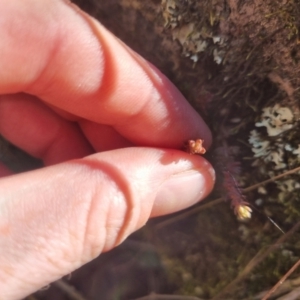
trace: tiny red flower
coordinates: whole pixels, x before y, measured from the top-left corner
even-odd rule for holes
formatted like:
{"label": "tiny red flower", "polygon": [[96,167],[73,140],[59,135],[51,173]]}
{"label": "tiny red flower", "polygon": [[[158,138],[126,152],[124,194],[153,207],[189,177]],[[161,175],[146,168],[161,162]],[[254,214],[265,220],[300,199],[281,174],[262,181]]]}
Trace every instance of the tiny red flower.
{"label": "tiny red flower", "polygon": [[206,153],[206,149],[203,146],[203,142],[205,142],[201,139],[196,139],[198,140],[188,140],[187,143],[186,149],[188,153],[193,154],[204,154]]}

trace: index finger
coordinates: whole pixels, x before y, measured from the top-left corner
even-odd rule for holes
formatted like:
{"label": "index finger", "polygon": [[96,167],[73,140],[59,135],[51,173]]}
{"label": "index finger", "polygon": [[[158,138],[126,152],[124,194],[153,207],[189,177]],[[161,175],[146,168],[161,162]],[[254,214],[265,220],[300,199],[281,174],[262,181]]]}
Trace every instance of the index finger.
{"label": "index finger", "polygon": [[181,147],[184,141],[188,139],[203,138],[207,147],[211,141],[211,134],[201,117],[193,109],[180,93],[164,75],[121,42],[95,20],[78,9],[73,5],[61,0],[35,0],[13,1],[0,0],[0,37],[0,62],[2,66],[0,70],[0,94],[24,92],[35,95],[44,101],[50,104],[87,120],[112,126],[127,139],[139,145],[170,147]]}

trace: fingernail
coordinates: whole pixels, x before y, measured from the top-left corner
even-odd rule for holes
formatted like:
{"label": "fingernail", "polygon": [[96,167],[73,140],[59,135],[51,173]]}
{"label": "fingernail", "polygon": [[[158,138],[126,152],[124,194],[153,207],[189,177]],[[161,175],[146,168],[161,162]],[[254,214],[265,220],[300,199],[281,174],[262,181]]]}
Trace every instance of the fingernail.
{"label": "fingernail", "polygon": [[157,195],[155,202],[154,209],[158,209],[159,214],[165,214],[174,212],[188,207],[196,203],[208,195],[212,188],[215,175],[213,169],[209,164],[206,169],[196,170],[191,170],[180,173],[173,175],[163,183],[163,184]]}

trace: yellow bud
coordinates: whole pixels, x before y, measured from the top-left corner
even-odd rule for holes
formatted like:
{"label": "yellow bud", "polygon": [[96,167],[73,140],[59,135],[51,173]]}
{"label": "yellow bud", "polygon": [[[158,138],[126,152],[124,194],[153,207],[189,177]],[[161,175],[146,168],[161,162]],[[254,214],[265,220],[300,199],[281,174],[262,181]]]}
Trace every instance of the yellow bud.
{"label": "yellow bud", "polygon": [[235,210],[237,216],[239,220],[243,220],[250,219],[251,217],[252,210],[249,206],[245,205],[238,205]]}

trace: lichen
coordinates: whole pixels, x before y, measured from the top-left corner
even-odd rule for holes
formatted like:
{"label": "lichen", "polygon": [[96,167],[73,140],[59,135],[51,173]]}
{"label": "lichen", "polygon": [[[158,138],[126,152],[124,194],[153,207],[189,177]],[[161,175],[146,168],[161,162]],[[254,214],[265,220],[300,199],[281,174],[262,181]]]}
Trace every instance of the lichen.
{"label": "lichen", "polygon": [[293,122],[294,116],[290,108],[288,107],[282,107],[278,104],[276,104],[272,107],[267,107],[263,109],[263,112],[261,116],[261,120],[260,121],[255,123],[255,126],[260,127],[266,127],[268,135],[271,136],[276,136],[293,127]]}
{"label": "lichen", "polygon": [[[224,11],[224,2],[220,8],[220,3],[217,5],[210,5],[206,2],[198,3],[192,1],[170,0],[162,0],[162,12],[165,22],[164,27],[170,29],[173,39],[179,42],[182,47],[182,55],[191,59],[195,64],[199,59],[201,53],[205,52],[210,54],[216,64],[221,64],[224,60],[226,54],[226,50],[228,46],[227,41],[227,36],[223,34],[220,34],[220,20]],[[201,11],[201,14],[194,12],[196,11]]]}

